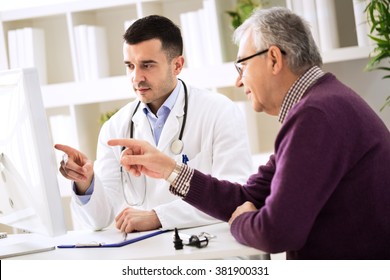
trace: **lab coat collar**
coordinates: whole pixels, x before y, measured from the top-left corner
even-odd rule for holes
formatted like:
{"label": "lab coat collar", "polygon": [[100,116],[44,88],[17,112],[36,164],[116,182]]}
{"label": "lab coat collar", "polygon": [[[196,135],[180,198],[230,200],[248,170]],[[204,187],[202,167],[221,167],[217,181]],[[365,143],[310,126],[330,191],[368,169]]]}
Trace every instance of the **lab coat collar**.
{"label": "lab coat collar", "polygon": [[[184,88],[185,87],[181,86],[179,94],[175,103],[167,119],[162,132],[160,138],[157,148],[162,151],[170,150],[170,146],[173,141],[178,138],[182,123],[184,114],[184,109],[185,99]],[[134,138],[143,139],[154,145],[154,140],[149,122],[145,114],[142,109],[145,107],[145,103],[141,103],[139,108],[131,120],[134,122]],[[138,101],[137,100],[132,110],[134,110],[136,105]]]}
{"label": "lab coat collar", "polygon": [[172,109],[165,123],[164,127],[162,131],[158,145],[158,149],[162,151],[170,151],[170,145],[174,140],[178,139],[181,127],[183,121],[184,111],[185,97],[184,88],[185,87],[181,86],[180,91],[175,104]]}

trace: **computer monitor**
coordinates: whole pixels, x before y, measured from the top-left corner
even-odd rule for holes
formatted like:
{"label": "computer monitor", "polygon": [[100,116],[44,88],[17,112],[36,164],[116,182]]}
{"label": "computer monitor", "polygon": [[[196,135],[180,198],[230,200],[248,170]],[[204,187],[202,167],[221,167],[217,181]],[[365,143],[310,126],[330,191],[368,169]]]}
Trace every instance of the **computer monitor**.
{"label": "computer monitor", "polygon": [[38,75],[35,68],[0,71],[0,223],[30,232],[43,234],[47,236],[58,236],[66,233],[66,227],[61,197],[59,189],[54,151],[42,98]]}

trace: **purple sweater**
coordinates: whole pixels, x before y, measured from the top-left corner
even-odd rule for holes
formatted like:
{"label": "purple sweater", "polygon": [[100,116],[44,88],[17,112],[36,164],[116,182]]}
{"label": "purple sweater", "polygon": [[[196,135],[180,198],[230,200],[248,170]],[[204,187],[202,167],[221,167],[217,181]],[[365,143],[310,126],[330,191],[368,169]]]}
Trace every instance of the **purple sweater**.
{"label": "purple sweater", "polygon": [[251,176],[244,187],[225,181],[221,181],[196,171],[190,183],[190,190],[184,200],[216,218],[227,221],[236,207],[247,201],[253,202],[259,210],[242,214],[231,224],[231,233],[239,242],[270,253],[287,251],[287,259],[390,259],[390,135],[389,131],[373,110],[359,96],[328,73],[319,79],[305,94],[301,101],[291,108],[275,141],[275,153],[265,166],[260,166],[257,173]]}

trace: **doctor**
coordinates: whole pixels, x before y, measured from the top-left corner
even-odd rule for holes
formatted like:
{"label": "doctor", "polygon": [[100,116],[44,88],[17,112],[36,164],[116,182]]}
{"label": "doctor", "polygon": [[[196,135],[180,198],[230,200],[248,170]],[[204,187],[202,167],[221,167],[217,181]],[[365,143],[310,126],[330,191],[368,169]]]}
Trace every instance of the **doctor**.
{"label": "doctor", "polygon": [[72,211],[89,227],[97,230],[107,227],[114,221],[117,228],[124,232],[153,230],[158,228],[171,229],[175,227],[193,227],[217,222],[217,220],[196,209],[168,191],[168,182],[143,176],[137,177],[121,169],[120,162],[122,147],[112,147],[107,145],[108,140],[115,138],[131,138],[147,140],[179,163],[184,163],[203,172],[219,178],[240,183],[244,183],[252,169],[252,164],[244,117],[241,111],[231,100],[220,94],[194,88],[177,78],[184,65],[182,36],[179,28],[167,18],[159,16],[149,16],[138,20],[130,26],[124,35],[123,54],[128,76],[138,98],[121,109],[104,124],[99,135],[97,150],[97,159],[94,163],[82,153],[68,146],[58,144],[54,146],[65,153],[60,168],[61,174],[74,182],[73,186]]}

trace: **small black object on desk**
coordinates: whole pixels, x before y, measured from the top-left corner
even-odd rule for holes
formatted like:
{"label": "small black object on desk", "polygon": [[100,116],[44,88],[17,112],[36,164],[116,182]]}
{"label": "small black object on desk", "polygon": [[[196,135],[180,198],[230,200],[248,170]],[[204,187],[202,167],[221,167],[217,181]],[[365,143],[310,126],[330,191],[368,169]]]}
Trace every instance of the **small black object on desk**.
{"label": "small black object on desk", "polygon": [[207,246],[209,241],[207,237],[205,236],[200,237],[196,235],[192,235],[189,240],[189,246],[194,246],[198,248],[203,248]]}
{"label": "small black object on desk", "polygon": [[176,250],[184,249],[183,248],[183,242],[178,233],[178,231],[176,227],[175,230],[175,234],[174,239],[173,243],[174,241],[174,246]]}

